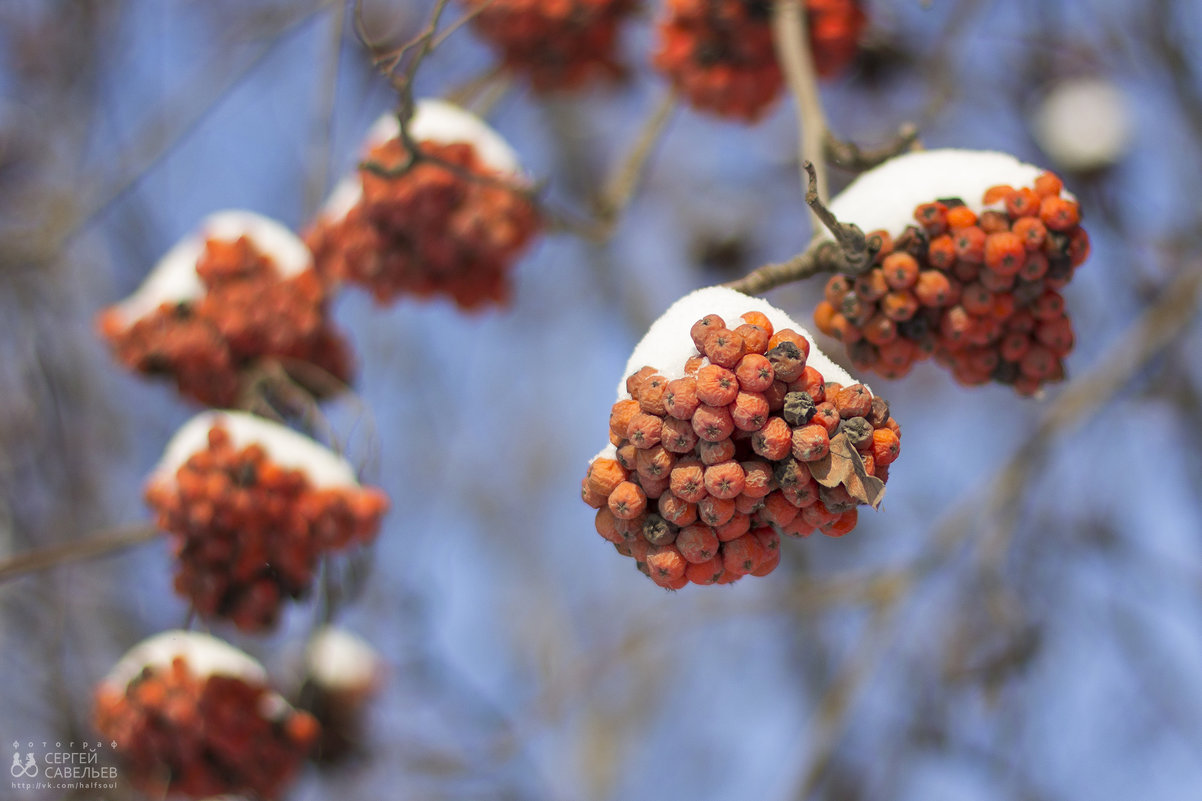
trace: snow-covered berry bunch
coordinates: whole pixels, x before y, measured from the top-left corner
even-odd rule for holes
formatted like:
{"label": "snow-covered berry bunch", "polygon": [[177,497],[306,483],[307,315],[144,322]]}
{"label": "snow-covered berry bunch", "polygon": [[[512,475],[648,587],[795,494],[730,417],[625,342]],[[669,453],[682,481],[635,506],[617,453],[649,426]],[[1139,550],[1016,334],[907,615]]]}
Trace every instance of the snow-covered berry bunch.
{"label": "snow-covered berry bunch", "polygon": [[187,631],[167,631],[144,641],[129,651],[95,689],[95,725],[104,738],[112,740],[125,765],[124,776],[149,796],[180,795],[198,799],[228,793],[263,799],[279,798],[318,736],[319,726],[309,714],[295,710],[270,687],[263,667],[246,654],[211,636]]}
{"label": "snow-covered berry bunch", "polygon": [[846,343],[854,366],[892,378],[904,377],[914,363],[932,356],[964,385],[979,385],[994,381],[1013,386],[1020,394],[1033,395],[1044,383],[1064,379],[1063,361],[1074,345],[1074,335],[1061,292],[1089,252],[1089,238],[1079,223],[1080,209],[1056,176],[999,153],[963,151],[929,151],[900,157],[860,178],[830,204],[841,221],[858,223],[880,247],[872,270],[853,279],[839,274],[829,279],[814,316],[817,329]]}
{"label": "snow-covered berry bunch", "polygon": [[320,272],[334,281],[345,280],[365,285],[380,302],[391,302],[404,293],[424,298],[444,294],[465,310],[508,301],[511,269],[538,230],[539,217],[514,153],[504,140],[476,117],[446,102],[426,100],[418,102],[407,129],[419,152],[409,152],[401,140],[398,118],[390,115],[380,119],[368,134],[366,156],[358,174],[340,183],[306,237]]}
{"label": "snow-covered berry bunch", "polygon": [[[296,236],[274,221],[246,211],[224,211],[206,218],[199,230],[172,247],[133,296],[99,314],[99,328],[121,362],[140,373],[172,375],[181,393],[210,406],[233,406],[242,387],[247,368],[264,358],[295,360],[315,365],[344,383],[350,377],[351,359],[347,345],[333,328],[326,311],[326,293],[308,250]],[[294,376],[303,385],[303,371]],[[320,395],[320,387],[309,388]]]}
{"label": "snow-covered berry bunch", "polygon": [[816,531],[842,537],[856,526],[859,504],[879,504],[891,464],[900,453],[900,429],[884,401],[823,356],[785,314],[766,303],[723,287],[698,290],[675,303],[653,326],[633,354],[610,418],[610,446],[592,461],[582,485],[583,500],[597,510],[596,529],[659,585],[676,590],[687,584],[731,583],[748,574],[764,576],[779,563],[779,533],[802,538]]}
{"label": "snow-covered berry bunch", "polygon": [[[771,25],[772,4],[766,0],[667,0],[667,17],[660,22],[654,66],[665,74],[692,107],[724,117],[754,122],[775,100],[783,87],[783,78],[775,53]],[[830,77],[842,70],[853,59],[866,18],[856,0],[804,0],[811,48],[819,76]]]}
{"label": "snow-covered berry bunch", "polygon": [[506,69],[527,76],[536,91],[573,90],[596,80],[617,77],[622,71],[615,54],[619,26],[636,8],[634,0],[462,0],[468,10],[477,12],[473,20],[474,30],[497,49]]}
{"label": "snow-covered berry bunch", "polygon": [[314,749],[313,759],[328,763],[336,762],[354,753],[364,741],[365,718],[369,702],[378,692],[383,682],[385,672],[382,658],[366,641],[342,628],[326,626],[315,632],[309,642],[304,655],[305,678],[299,694],[298,705],[312,714],[321,725],[321,733]]}
{"label": "snow-covered berry bunch", "polygon": [[175,587],[204,618],[228,618],[243,630],[259,630],[275,624],[283,599],[301,597],[309,589],[320,555],[373,539],[388,501],[380,491],[360,486],[347,462],[305,436],[261,418],[238,412],[206,412],[192,419],[174,436],[147,487],[147,501],[157,514],[159,526],[173,535],[177,560]]}

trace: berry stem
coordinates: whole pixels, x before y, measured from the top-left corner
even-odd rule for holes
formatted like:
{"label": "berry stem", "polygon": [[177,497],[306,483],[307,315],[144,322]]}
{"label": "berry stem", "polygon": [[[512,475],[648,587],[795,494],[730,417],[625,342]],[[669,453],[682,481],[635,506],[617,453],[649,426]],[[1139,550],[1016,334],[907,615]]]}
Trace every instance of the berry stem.
{"label": "berry stem", "polygon": [[668,90],[644,122],[635,140],[606,183],[597,201],[598,231],[601,240],[608,239],[612,234],[625,208],[633,197],[650,155],[656,144],[661,138],[678,104],[678,99],[674,90]]}
{"label": "berry stem", "polygon": [[913,124],[907,122],[900,126],[896,134],[892,140],[880,146],[871,148],[862,146],[850,141],[840,140],[831,130],[826,132],[824,144],[824,154],[827,161],[845,170],[853,172],[863,172],[878,166],[885,161],[905,153],[923,149],[918,137],[918,128]]}
{"label": "berry stem", "polygon": [[14,556],[0,562],[0,583],[24,574],[43,570],[74,561],[86,560],[151,541],[160,535],[158,529],[153,524],[139,524],[105,530],[85,539],[45,547]]}

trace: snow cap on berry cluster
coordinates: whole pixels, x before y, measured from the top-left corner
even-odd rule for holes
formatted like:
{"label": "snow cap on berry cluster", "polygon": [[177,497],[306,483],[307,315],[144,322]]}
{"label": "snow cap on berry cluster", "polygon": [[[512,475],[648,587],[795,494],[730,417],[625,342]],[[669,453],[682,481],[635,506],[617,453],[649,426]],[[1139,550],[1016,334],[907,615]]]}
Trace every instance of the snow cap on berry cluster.
{"label": "snow cap on berry cluster", "polygon": [[198,677],[221,676],[236,678],[251,684],[267,684],[267,674],[262,665],[244,652],[210,635],[186,630],[169,630],[146,639],[134,646],[123,656],[103,679],[102,683],[121,691],[147,668],[158,669],[169,669],[176,658],[184,659],[190,672]]}
{"label": "snow cap on berry cluster", "polygon": [[[695,290],[676,301],[654,322],[632,352],[617,387],[617,401],[631,398],[625,378],[649,364],[668,380],[684,377],[686,361],[697,355],[693,341],[689,334],[690,328],[700,318],[713,313],[733,321],[751,310],[765,314],[776,330],[792,329],[812,343],[807,362],[829,380],[851,385],[857,381],[813,345],[814,339],[808,330],[794,321],[789,315],[761,298],[753,297],[723,286],[713,286]],[[593,458],[613,458],[617,449],[611,443]]]}
{"label": "snow cap on berry cluster", "polygon": [[161,258],[141,285],[134,293],[113,308],[117,318],[127,326],[144,316],[155,311],[162,303],[177,303],[195,300],[205,295],[205,289],[196,271],[208,240],[235,242],[245,235],[259,251],[272,259],[281,276],[288,277],[301,273],[313,266],[312,255],[302,241],[290,230],[278,222],[254,212],[234,209],[217,212],[205,218],[196,231],[184,237]]}
{"label": "snow cap on berry cluster", "polygon": [[[914,223],[915,206],[941,199],[958,198],[978,216],[984,210],[1002,208],[1003,203],[983,204],[982,199],[986,190],[996,185],[1029,186],[1045,169],[1022,162],[1013,156],[1002,152],[959,149],[938,149],[908,153],[895,157],[860,175],[829,203],[829,208],[840,222],[856,224],[865,233],[881,229],[895,235]],[[824,227],[820,233],[829,239],[830,233]],[[1067,190],[1062,196],[1073,199]]]}
{"label": "snow cap on berry cluster", "polygon": [[1065,81],[1057,84],[1044,99],[1034,115],[1032,132],[1040,146],[1060,166],[1069,170],[1084,171],[1101,169],[1118,162],[1130,145],[1132,130],[1130,115],[1122,91],[1110,81],[1096,77],[1084,77]]}
{"label": "snow cap on berry cluster", "polygon": [[[432,141],[444,144],[463,143],[472,145],[481,161],[496,172],[511,178],[525,179],[517,154],[504,138],[475,115],[452,103],[436,99],[424,99],[416,102],[407,129],[414,142]],[[362,198],[361,180],[353,174],[340,181],[322,208],[321,217],[327,220],[336,220],[345,216]],[[399,136],[400,126],[396,113],[385,113],[371,126],[364,138],[362,148],[365,152]]]}
{"label": "snow cap on berry cluster", "polygon": [[323,626],[311,639],[306,649],[305,660],[308,675],[321,686],[328,689],[356,689],[371,685],[378,677],[380,670],[380,660],[375,650],[361,638],[339,627]]}
{"label": "snow cap on berry cluster", "polygon": [[[715,314],[734,321],[746,312],[757,311],[765,314],[777,330],[790,328],[813,343],[812,335],[783,311],[765,301],[722,286],[714,286],[696,290],[678,300],[654,322],[631,354],[617,388],[617,400],[630,398],[625,377],[648,365],[655,367],[668,380],[684,377],[686,360],[696,355],[695,346],[688,332],[698,319],[709,314]],[[811,348],[807,362],[830,380],[850,385],[856,381],[847,372],[815,348]]]}
{"label": "snow cap on berry cluster", "polygon": [[176,471],[195,453],[208,447],[210,429],[219,425],[227,431],[234,446],[240,448],[258,444],[274,462],[282,467],[304,471],[310,483],[317,488],[360,487],[349,462],[310,438],[269,420],[248,413],[232,411],[206,411],[197,415],[177,431],[168,444],[162,458],[152,474],[151,482],[174,481]]}

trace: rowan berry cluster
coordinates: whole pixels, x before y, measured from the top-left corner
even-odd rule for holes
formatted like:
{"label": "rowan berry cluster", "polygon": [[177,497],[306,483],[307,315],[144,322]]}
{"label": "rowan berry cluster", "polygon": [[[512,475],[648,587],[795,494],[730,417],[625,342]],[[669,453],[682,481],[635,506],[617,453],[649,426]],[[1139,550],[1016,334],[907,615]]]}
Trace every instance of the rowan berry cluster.
{"label": "rowan berry cluster", "polygon": [[[653,63],[694,108],[725,117],[754,122],[781,93],[783,78],[775,53],[771,25],[772,4],[766,0],[668,0],[668,14],[658,27],[659,42]],[[803,0],[808,22],[810,47],[819,76],[830,77],[841,71],[854,57],[866,18],[857,0]]]}
{"label": "rowan berry cluster", "polygon": [[[250,416],[225,413],[217,416],[201,415],[181,431],[182,442],[168,447],[169,456],[147,488],[147,501],[157,514],[159,527],[173,535],[177,560],[174,588],[205,618],[228,618],[242,630],[262,630],[275,624],[284,598],[301,598],[310,587],[320,555],[373,539],[388,501],[379,490],[361,488],[351,480],[338,484],[314,480],[305,469],[275,461],[262,441],[252,440],[244,431],[266,429],[285,442],[303,441],[311,451],[321,448],[297,433]],[[235,443],[228,427],[239,426],[242,444]],[[206,440],[188,449],[198,434]]]}
{"label": "rowan berry cluster", "polygon": [[[481,122],[446,104],[423,100],[415,114],[410,130],[418,149],[411,153],[398,136],[399,126],[395,117],[386,118],[377,130],[356,181],[333,198],[330,207],[305,236],[320,273],[332,282],[346,280],[366,286],[382,304],[405,294],[426,298],[442,294],[451,297],[460,308],[471,309],[507,302],[511,291],[509,275],[514,264],[530,243],[539,226],[538,210],[515,176],[516,171],[498,167],[498,163],[473,142],[473,137],[448,134],[447,129],[462,121],[475,128],[484,128]],[[439,128],[438,135],[423,139],[421,132],[428,127]],[[426,120],[450,118],[450,123],[436,122],[423,125]]]}
{"label": "rowan berry cluster", "polygon": [[854,366],[894,379],[906,375],[914,363],[930,357],[950,369],[960,383],[972,386],[994,381],[1009,385],[1022,395],[1033,395],[1044,383],[1064,379],[1063,361],[1074,345],[1073,329],[1060,293],[1089,254],[1089,238],[1079,224],[1080,212],[1076,201],[1063,196],[1061,179],[1045,171],[1029,187],[993,186],[981,198],[986,209],[977,214],[957,198],[922,203],[913,212],[915,222],[894,239],[885,231],[871,232],[868,238],[881,244],[872,270],[856,278],[840,275],[830,278],[813,317],[819,330],[846,343]]}
{"label": "rowan berry cluster", "polygon": [[527,76],[536,91],[574,90],[596,80],[618,77],[623,72],[615,57],[619,24],[634,11],[636,4],[631,0],[462,0],[468,10],[477,12],[472,24],[476,32],[498,50],[506,69]]}
{"label": "rowan berry cluster", "polygon": [[745,575],[766,576],[779,564],[779,534],[804,537],[816,531],[839,537],[855,528],[860,503],[878,503],[891,464],[900,453],[900,429],[884,400],[873,396],[866,386],[828,381],[809,361],[811,342],[792,329],[775,330],[766,314],[752,310],[734,321],[711,314],[697,320],[688,333],[697,349],[674,379],[654,367],[644,367],[625,379],[629,396],[613,404],[609,428],[613,452],[594,459],[581,486],[584,502],[597,509],[596,530],[658,584],[674,590],[693,584],[732,583]]}
{"label": "rowan berry cluster", "polygon": [[[187,241],[164,261],[157,279],[196,284],[194,294],[152,301],[155,276],[148,282],[150,294],[140,292],[128,301],[104,310],[97,321],[101,332],[123,365],[147,375],[165,374],[173,377],[181,393],[210,406],[233,406],[244,383],[248,369],[261,359],[296,360],[312,364],[344,383],[350,376],[352,359],[347,345],[327,316],[327,294],[307,255],[305,268],[287,275],[274,257],[249,234],[210,236],[195,248]],[[322,387],[306,387],[320,396]],[[303,384],[305,375],[298,373],[294,379]],[[187,276],[171,277],[172,272],[186,272]],[[174,258],[186,251],[191,258]],[[298,239],[294,245],[304,251]],[[131,319],[131,311],[141,312]]]}
{"label": "rowan berry cluster", "polygon": [[[184,653],[127,667],[123,659],[115,673],[98,685],[95,696],[95,727],[107,739],[113,740],[125,766],[122,775],[149,796],[180,795],[198,799],[230,793],[271,800],[280,796],[318,736],[319,726],[311,715],[293,709],[267,686],[266,679],[257,663],[223,643],[203,635],[180,631],[163,634],[148,642],[150,650],[161,650],[167,639],[185,642],[194,657]],[[253,667],[231,671],[228,665],[214,666],[206,651],[215,650],[221,663],[223,653],[231,651]]]}

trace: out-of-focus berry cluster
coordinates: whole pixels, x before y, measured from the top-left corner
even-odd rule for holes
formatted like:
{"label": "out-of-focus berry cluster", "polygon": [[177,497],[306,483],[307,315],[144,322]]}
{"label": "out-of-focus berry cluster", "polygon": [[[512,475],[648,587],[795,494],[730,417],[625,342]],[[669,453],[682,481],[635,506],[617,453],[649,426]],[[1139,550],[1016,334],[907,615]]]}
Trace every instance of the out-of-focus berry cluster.
{"label": "out-of-focus berry cluster", "polygon": [[[775,54],[771,25],[772,4],[766,0],[668,0],[668,14],[658,27],[659,44],[653,63],[694,108],[725,117],[753,122],[769,107],[781,92],[784,80]],[[804,0],[811,46],[817,72],[825,78],[837,74],[853,59],[866,19],[856,0]]]}
{"label": "out-of-focus berry cluster", "polygon": [[319,726],[310,715],[292,709],[263,683],[242,676],[210,675],[194,671],[185,657],[176,657],[170,665],[147,666],[124,687],[102,681],[96,692],[96,729],[107,739],[112,738],[125,765],[122,774],[151,798],[171,794],[199,798],[234,793],[267,800],[279,797],[318,736]]}
{"label": "out-of-focus berry cluster", "polygon": [[[248,236],[233,240],[208,238],[195,268],[206,294],[196,299],[161,303],[155,310],[133,321],[127,320],[119,306],[106,309],[99,317],[99,328],[120,361],[132,369],[147,374],[166,374],[174,377],[180,392],[210,406],[230,406],[236,402],[247,368],[260,359],[275,358],[308,362],[343,382],[349,380],[352,362],[348,346],[332,325],[326,312],[326,292],[313,269],[283,277],[270,255],[260,251]],[[296,380],[303,383],[304,375],[297,373]]]}
{"label": "out-of-focus berry cluster", "polygon": [[320,273],[334,280],[347,280],[366,286],[380,302],[389,302],[404,294],[426,297],[448,295],[464,310],[506,302],[510,294],[509,272],[538,229],[538,215],[530,197],[507,183],[513,178],[495,170],[482,160],[470,142],[419,142],[420,155],[415,160],[398,138],[392,138],[371,148],[359,173],[363,194],[342,218],[319,220],[306,236]]}
{"label": "out-of-focus berry cluster", "polygon": [[261,630],[276,623],[283,599],[301,597],[309,587],[320,555],[374,538],[388,499],[377,490],[354,487],[314,487],[303,470],[286,468],[273,461],[258,443],[237,448],[219,423],[210,429],[207,447],[192,454],[171,476],[155,478],[147,488],[147,502],[157,513],[159,526],[174,535],[177,563],[174,587],[205,618],[229,618],[242,630]]}
{"label": "out-of-focus berry cluster", "polygon": [[500,52],[503,64],[508,69],[527,76],[536,91],[574,90],[596,80],[620,76],[623,70],[616,60],[615,53],[619,24],[635,10],[634,0],[462,0],[468,10],[477,12],[473,20],[473,29]]}
{"label": "out-of-focus berry cluster", "polygon": [[829,279],[814,316],[817,328],[847,344],[851,360],[860,370],[873,370],[890,379],[905,376],[913,364],[932,356],[950,369],[959,383],[976,386],[993,381],[1013,386],[1022,395],[1033,395],[1044,383],[1064,379],[1063,361],[1074,345],[1074,333],[1060,293],[1089,254],[1089,238],[1080,224],[1078,203],[1061,195],[1062,181],[1051,173],[1042,173],[1031,187],[992,186],[982,198],[988,209],[977,215],[956,198],[924,203],[913,211],[916,222],[894,239],[885,231],[870,232],[869,239],[881,243],[874,269],[854,279],[839,274]]}
{"label": "out-of-focus berry cluster", "polygon": [[701,318],[690,331],[697,352],[684,366],[684,376],[671,380],[648,366],[626,378],[629,397],[613,404],[610,420],[610,438],[615,457],[594,459],[582,484],[583,500],[597,510],[596,530],[661,586],[677,590],[690,582],[698,584],[730,583],[746,575],[767,576],[779,563],[779,533],[804,538],[815,531],[841,537],[856,526],[859,505],[870,500],[864,485],[882,485],[900,451],[900,430],[885,401],[874,397],[863,384],[844,385],[829,381],[807,361],[811,343],[792,329],[775,330],[765,314],[749,311],[732,330],[717,314]]}

